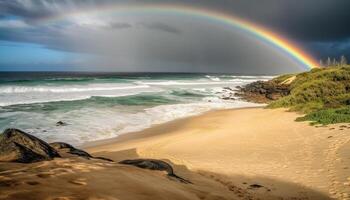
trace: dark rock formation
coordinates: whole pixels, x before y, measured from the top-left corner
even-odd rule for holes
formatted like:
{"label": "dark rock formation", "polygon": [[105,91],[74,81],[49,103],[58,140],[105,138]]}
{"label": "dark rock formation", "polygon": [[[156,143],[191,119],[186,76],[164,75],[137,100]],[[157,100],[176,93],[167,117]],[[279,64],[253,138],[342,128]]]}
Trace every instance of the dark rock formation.
{"label": "dark rock formation", "polygon": [[253,189],[258,188],[264,187],[264,186],[257,184],[251,184],[249,187]]}
{"label": "dark rock formation", "polygon": [[17,129],[6,129],[3,134],[0,134],[0,162],[12,162],[29,163],[47,160],[51,160],[56,157],[61,157],[61,153],[67,153],[71,154],[88,159],[92,158],[97,159],[113,162],[113,160],[107,158],[99,157],[93,157],[88,153],[82,150],[76,148],[69,144],[61,142],[57,142],[49,144],[29,134]]}
{"label": "dark rock formation", "polygon": [[231,96],[229,97],[223,97],[220,99],[227,100],[235,100],[235,98]]}
{"label": "dark rock formation", "polygon": [[68,124],[62,121],[58,121],[56,124],[56,126],[64,126],[68,125]]}
{"label": "dark rock formation", "polygon": [[95,159],[106,160],[104,161],[114,162],[114,160],[108,158],[102,157],[92,157]]}
{"label": "dark rock formation", "polygon": [[39,139],[20,130],[16,129],[6,129],[0,136],[0,161],[5,162],[12,162],[29,163],[46,160],[50,160],[56,157],[60,157],[57,151],[45,142]]}
{"label": "dark rock formation", "polygon": [[57,150],[57,151],[62,152],[63,152],[75,155],[81,157],[83,157],[87,159],[93,158],[94,159],[99,159],[108,161],[113,162],[113,160],[107,158],[101,157],[94,157],[85,151],[76,148],[69,144],[62,142],[53,142],[55,143],[50,143],[50,146]]}
{"label": "dark rock formation", "polygon": [[238,96],[248,101],[259,103],[267,103],[271,101],[276,100],[284,96],[286,96],[290,94],[290,88],[288,84],[281,84],[271,80],[272,81],[259,81],[248,84],[245,86],[238,89],[240,89],[238,93],[236,93],[236,96]]}
{"label": "dark rock formation", "polygon": [[57,150],[64,149],[75,149],[72,145],[62,142],[53,142],[55,143],[50,143],[49,145]]}
{"label": "dark rock formation", "polygon": [[224,90],[228,90],[233,92],[236,91],[234,88],[228,87],[223,87]]}
{"label": "dark rock formation", "polygon": [[50,143],[50,146],[57,150],[58,151],[65,151],[66,153],[73,154],[78,156],[87,158],[88,159],[93,157],[88,153],[82,150],[78,149],[77,149],[71,145],[63,142],[53,142],[55,143]]}
{"label": "dark rock formation", "polygon": [[191,182],[180,177],[175,174],[171,165],[163,161],[154,159],[136,159],[132,160],[124,160],[118,163],[122,164],[131,165],[132,165],[140,168],[154,170],[162,171],[166,171],[168,176],[171,177],[175,178],[181,182],[184,183],[191,183]]}

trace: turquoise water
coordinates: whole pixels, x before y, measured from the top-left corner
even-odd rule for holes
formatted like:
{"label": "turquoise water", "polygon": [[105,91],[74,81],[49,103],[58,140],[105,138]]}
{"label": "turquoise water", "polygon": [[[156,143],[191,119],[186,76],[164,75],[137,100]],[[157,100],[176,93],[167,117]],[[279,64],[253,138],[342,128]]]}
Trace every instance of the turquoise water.
{"label": "turquoise water", "polygon": [[[72,73],[0,73],[0,127],[3,129],[11,127],[20,128],[41,138],[48,141],[62,141],[79,144],[89,141],[114,137],[128,132],[141,130],[150,126],[183,117],[199,114],[206,111],[214,109],[257,106],[240,100],[222,100],[222,98],[235,92],[223,88],[228,87],[233,88],[258,80],[270,79],[270,76],[245,76],[225,74],[144,74]],[[57,121],[64,121],[69,125],[59,127],[55,125]]]}

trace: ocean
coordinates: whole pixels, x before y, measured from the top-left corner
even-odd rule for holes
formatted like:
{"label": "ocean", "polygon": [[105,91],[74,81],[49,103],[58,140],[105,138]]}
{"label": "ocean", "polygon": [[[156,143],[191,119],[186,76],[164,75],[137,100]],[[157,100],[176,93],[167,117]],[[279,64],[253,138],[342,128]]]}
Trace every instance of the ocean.
{"label": "ocean", "polygon": [[[189,116],[197,115],[204,112],[217,109],[248,107],[257,106],[257,104],[245,102],[239,99],[224,99],[234,93],[231,89],[259,80],[268,80],[274,76],[247,76],[231,74],[186,74],[164,73],[75,73],[16,72],[1,72],[0,77],[0,127],[1,131],[7,128],[18,128],[49,142],[60,141],[78,145],[91,141],[110,138],[123,134],[144,129],[154,125]],[[65,122],[66,126],[55,126],[58,121]]]}

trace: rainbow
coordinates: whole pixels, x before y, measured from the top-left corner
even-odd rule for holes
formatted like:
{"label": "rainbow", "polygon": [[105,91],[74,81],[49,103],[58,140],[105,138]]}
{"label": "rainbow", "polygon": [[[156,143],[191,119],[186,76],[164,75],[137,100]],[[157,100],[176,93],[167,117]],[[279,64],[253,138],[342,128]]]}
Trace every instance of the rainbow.
{"label": "rainbow", "polygon": [[144,5],[130,5],[126,6],[120,5],[112,5],[95,7],[92,9],[87,9],[83,11],[71,12],[44,19],[42,23],[54,23],[58,21],[63,21],[71,17],[83,15],[106,15],[136,12],[136,13],[165,14],[186,15],[192,17],[198,17],[206,20],[213,21],[227,25],[231,27],[237,28],[252,35],[258,39],[279,49],[298,62],[304,69],[309,70],[318,66],[318,62],[301,48],[292,42],[272,31],[251,22],[244,20],[232,15],[203,8],[193,7],[187,5],[159,4],[148,4]]}

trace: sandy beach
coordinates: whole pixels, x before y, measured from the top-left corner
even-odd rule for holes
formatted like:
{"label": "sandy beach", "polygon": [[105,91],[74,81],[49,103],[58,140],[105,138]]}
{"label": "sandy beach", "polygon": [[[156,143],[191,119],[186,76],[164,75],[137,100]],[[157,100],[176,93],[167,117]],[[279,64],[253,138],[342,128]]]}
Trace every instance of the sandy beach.
{"label": "sandy beach", "polygon": [[[350,187],[350,133],[350,124],[340,124],[325,126],[311,126],[306,122],[294,122],[298,114],[281,109],[250,108],[246,109],[222,110],[209,112],[202,115],[178,120],[155,126],[140,132],[126,134],[115,139],[100,141],[84,145],[83,149],[94,155],[112,159],[116,162],[110,162],[98,160],[87,160],[80,158],[63,158],[32,164],[0,164],[0,186],[1,192],[0,199],[54,199],[329,199],[333,198],[342,199],[349,199]],[[190,184],[185,184],[165,176],[163,172],[154,171],[116,163],[123,159],[147,158],[158,159],[171,163],[176,174],[190,181]]]}
{"label": "sandy beach", "polygon": [[303,196],[317,199],[311,192],[318,192],[338,198],[343,192],[345,197],[350,188],[348,184],[350,173],[348,168],[350,160],[346,155],[348,151],[350,138],[350,129],[338,128],[342,125],[335,125],[323,127],[312,127],[307,123],[293,122],[298,114],[279,109],[270,109],[256,108],[251,109],[226,110],[210,112],[200,116],[176,121],[162,125],[137,133],[127,135],[118,140],[88,148],[89,151],[99,155],[105,155],[116,160],[132,156],[146,158],[168,159],[177,165],[185,166],[190,170],[221,180],[220,176],[225,176],[224,182],[230,182],[238,187],[247,188],[246,184],[258,183],[272,190],[267,193],[265,189],[253,190],[253,193],[271,194],[283,197]]}

